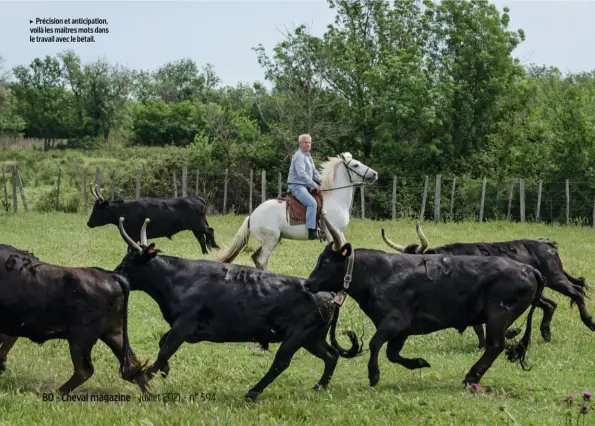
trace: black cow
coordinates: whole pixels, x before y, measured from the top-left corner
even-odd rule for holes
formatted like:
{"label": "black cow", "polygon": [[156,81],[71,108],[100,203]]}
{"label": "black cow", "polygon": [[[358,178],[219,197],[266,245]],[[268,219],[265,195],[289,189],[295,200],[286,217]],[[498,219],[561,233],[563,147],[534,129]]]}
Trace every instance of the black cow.
{"label": "black cow", "polygon": [[400,353],[409,335],[422,335],[449,328],[461,330],[470,325],[487,323],[487,348],[465,377],[463,384],[477,383],[504,349],[506,332],[509,326],[530,306],[525,332],[520,342],[515,345],[506,345],[507,358],[512,362],[519,361],[523,369],[527,369],[524,357],[530,341],[532,317],[544,286],[544,281],[539,271],[530,266],[503,257],[491,258],[477,256],[399,255],[371,249],[353,249],[325,217],[326,225],[334,240],[325,248],[305,285],[309,291],[342,291],[352,297],[376,326],[376,332],[370,342],[369,378],[371,387],[379,382],[378,355],[383,343],[388,342],[386,353],[389,360],[412,370],[431,366],[424,358],[405,359]]}
{"label": "black cow", "polygon": [[11,348],[20,336],[39,344],[55,339],[64,339],[68,341],[74,369],[72,377],[58,389],[63,393],[68,393],[87,381],[93,375],[94,369],[91,358],[91,351],[98,339],[108,345],[120,362],[120,374],[123,379],[137,383],[144,393],[147,389],[147,381],[144,375],[145,364],[140,363],[130,345],[128,336],[127,311],[130,289],[127,280],[118,274],[98,268],[73,268],[57,266],[40,261],[36,256],[9,245],[0,244],[0,334],[0,372],[5,369],[6,358]]}
{"label": "black cow", "polygon": [[220,249],[215,241],[213,228],[209,226],[206,216],[206,204],[204,198],[191,196],[167,199],[151,198],[143,198],[136,200],[127,200],[109,201],[103,199],[98,188],[94,191],[91,186],[91,191],[96,199],[87,226],[92,228],[109,224],[118,225],[118,219],[122,216],[126,218],[126,231],[135,241],[139,241],[139,231],[144,221],[148,217],[157,224],[149,230],[149,238],[171,237],[177,233],[186,230],[191,230],[199,242],[203,254],[207,254],[209,249]]}
{"label": "black cow", "polygon": [[[193,260],[171,256],[159,255],[154,243],[148,244],[146,234],[147,218],[141,230],[140,244],[135,243],[126,233],[122,224],[125,218],[120,218],[120,234],[129,246],[128,252],[115,270],[128,278],[132,290],[146,291],[158,304],[164,318],[172,327],[160,340],[157,360],[146,370],[149,380],[160,370],[167,375],[169,370],[168,361],[183,343],[214,342],[238,342],[281,343],[271,367],[265,376],[246,394],[246,398],[253,400],[276,378],[288,367],[294,354],[302,347],[325,362],[324,372],[315,389],[325,387],[329,382],[335,369],[339,355],[348,358],[356,356],[361,348],[354,333],[347,333],[351,341],[351,348],[345,351],[334,338],[338,313],[330,293],[324,293],[314,296],[303,288],[304,279],[277,274],[242,265],[233,265],[207,260]],[[326,342],[330,323],[331,346]]]}
{"label": "black cow", "polygon": [[[402,253],[411,254],[437,254],[460,255],[497,256],[512,259],[522,263],[530,265],[539,270],[546,282],[546,286],[570,298],[572,304],[577,303],[582,321],[590,330],[595,331],[595,323],[585,307],[585,291],[589,289],[583,277],[576,278],[567,273],[564,269],[558,252],[556,243],[548,239],[523,239],[500,242],[455,243],[433,248],[428,248],[428,241],[421,229],[420,223],[416,221],[416,229],[422,245],[412,244],[404,247],[394,243],[388,239],[383,228],[381,232],[382,238],[392,248]],[[540,328],[542,336],[547,343],[551,340],[551,321],[557,305],[554,301],[542,295],[538,305],[544,313]],[[474,329],[479,339],[479,347],[481,348],[486,345],[482,325],[476,325]]]}

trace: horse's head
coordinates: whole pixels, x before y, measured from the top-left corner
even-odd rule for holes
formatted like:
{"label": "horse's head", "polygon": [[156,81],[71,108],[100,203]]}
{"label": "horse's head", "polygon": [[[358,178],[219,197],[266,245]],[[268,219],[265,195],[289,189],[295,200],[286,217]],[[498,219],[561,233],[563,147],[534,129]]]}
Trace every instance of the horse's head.
{"label": "horse's head", "polygon": [[349,180],[351,184],[370,182],[373,183],[378,179],[378,173],[370,167],[355,159],[352,156],[348,151],[339,155],[338,157],[342,162],[346,169]]}

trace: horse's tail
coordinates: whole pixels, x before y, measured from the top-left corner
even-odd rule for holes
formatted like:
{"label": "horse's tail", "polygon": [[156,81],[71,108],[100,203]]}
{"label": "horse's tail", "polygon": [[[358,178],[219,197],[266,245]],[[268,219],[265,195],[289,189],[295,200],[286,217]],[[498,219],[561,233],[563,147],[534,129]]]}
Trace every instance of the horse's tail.
{"label": "horse's tail", "polygon": [[230,246],[217,256],[215,260],[226,263],[231,263],[235,259],[242,249],[248,242],[250,235],[250,216],[247,216],[239,230],[235,236]]}

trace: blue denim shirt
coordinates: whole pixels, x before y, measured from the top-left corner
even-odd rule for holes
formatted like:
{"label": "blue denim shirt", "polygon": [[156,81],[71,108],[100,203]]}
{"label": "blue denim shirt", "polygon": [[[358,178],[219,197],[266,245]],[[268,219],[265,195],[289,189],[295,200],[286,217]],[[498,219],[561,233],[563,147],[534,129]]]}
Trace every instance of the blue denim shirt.
{"label": "blue denim shirt", "polygon": [[309,152],[304,152],[300,147],[292,157],[292,158],[287,181],[289,185],[295,184],[300,185],[304,185],[310,188],[314,188],[321,183],[321,176],[316,168]]}

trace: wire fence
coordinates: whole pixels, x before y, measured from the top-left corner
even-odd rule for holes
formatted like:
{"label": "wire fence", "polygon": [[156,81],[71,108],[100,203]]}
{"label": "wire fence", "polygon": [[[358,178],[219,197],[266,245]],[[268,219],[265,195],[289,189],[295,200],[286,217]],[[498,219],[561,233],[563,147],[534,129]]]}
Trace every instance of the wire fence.
{"label": "wire fence", "polygon": [[[53,178],[44,170],[42,177],[36,170],[21,170],[18,166],[2,167],[2,214],[57,211],[90,215],[95,200],[90,188],[97,184],[104,200],[129,200],[144,197],[166,198],[197,195],[206,199],[208,215],[230,214],[248,214],[265,200],[285,195],[287,190],[286,175],[259,170],[242,171],[224,170],[217,173],[201,173],[200,169],[185,167],[178,169],[151,169],[140,167],[115,167],[111,169],[96,169],[59,168]],[[375,183],[355,188],[351,213],[354,217],[372,219],[420,218],[437,222],[454,221],[482,221],[507,220],[519,222],[538,222],[594,226],[595,212],[595,190],[590,182],[562,181],[547,181],[524,179],[491,180],[436,176],[421,178],[384,175]]]}

